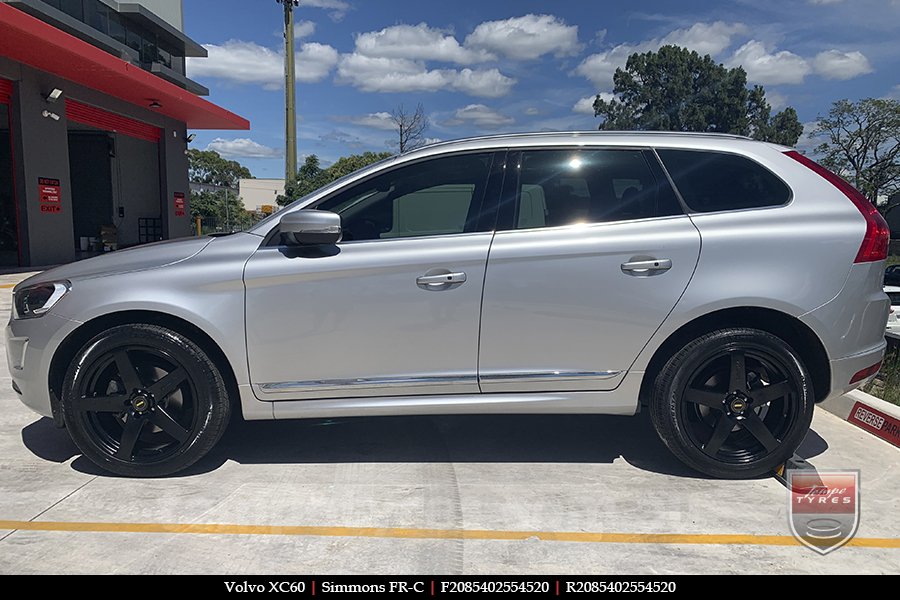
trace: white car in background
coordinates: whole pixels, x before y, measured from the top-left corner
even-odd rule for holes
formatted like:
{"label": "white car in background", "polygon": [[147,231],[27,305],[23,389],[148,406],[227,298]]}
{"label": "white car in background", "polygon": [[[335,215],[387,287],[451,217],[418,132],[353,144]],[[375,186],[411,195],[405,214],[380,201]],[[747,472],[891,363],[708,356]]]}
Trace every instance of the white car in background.
{"label": "white car in background", "polygon": [[890,299],[891,303],[891,307],[886,327],[888,331],[900,335],[900,287],[896,286],[884,286],[884,291]]}

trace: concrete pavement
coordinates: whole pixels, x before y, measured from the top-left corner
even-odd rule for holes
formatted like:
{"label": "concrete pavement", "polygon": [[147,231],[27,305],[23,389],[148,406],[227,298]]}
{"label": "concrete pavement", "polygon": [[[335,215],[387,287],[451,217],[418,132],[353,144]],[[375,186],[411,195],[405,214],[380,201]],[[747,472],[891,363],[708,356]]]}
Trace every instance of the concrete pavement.
{"label": "concrete pavement", "polygon": [[[702,478],[681,466],[658,441],[645,414],[634,418],[589,416],[498,416],[342,419],[333,421],[235,422],[212,454],[182,476],[156,480],[132,480],[109,476],[83,458],[64,432],[23,407],[10,387],[4,353],[0,355],[0,573],[686,573],[897,573],[900,566],[900,450],[820,410],[800,453],[819,469],[861,469],[862,517],[857,539],[874,547],[846,547],[824,557],[792,543],[787,523],[787,491],[776,480],[718,481]],[[9,310],[9,289],[0,288],[0,312]],[[24,276],[0,276],[0,287]]]}

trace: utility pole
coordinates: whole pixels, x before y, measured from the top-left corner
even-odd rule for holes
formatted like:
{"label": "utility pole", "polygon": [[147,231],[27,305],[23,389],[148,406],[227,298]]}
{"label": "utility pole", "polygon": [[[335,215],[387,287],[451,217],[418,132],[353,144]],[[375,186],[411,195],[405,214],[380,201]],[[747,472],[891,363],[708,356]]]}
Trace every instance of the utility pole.
{"label": "utility pole", "polygon": [[286,140],[285,163],[285,181],[288,182],[296,178],[297,164],[296,97],[294,39],[294,26],[293,9],[299,6],[299,0],[275,0],[284,7],[285,68],[285,116]]}

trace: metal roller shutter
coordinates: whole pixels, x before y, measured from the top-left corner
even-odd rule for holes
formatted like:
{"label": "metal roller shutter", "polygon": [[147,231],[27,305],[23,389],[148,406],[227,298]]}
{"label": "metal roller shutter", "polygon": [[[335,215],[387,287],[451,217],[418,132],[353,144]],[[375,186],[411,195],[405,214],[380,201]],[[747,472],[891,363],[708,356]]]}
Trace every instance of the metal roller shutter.
{"label": "metal roller shutter", "polygon": [[66,110],[68,119],[80,123],[92,126],[103,130],[115,132],[139,139],[156,143],[161,140],[161,133],[158,127],[151,125],[73,100],[66,98]]}

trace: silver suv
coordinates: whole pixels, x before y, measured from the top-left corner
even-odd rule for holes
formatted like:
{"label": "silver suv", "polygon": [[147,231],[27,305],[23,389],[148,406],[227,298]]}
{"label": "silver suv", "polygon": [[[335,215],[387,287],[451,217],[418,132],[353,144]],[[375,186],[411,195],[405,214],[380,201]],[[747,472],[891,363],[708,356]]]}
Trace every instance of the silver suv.
{"label": "silver suv", "polygon": [[361,170],[294,203],[246,232],[145,246],[50,270],[17,285],[6,340],[12,383],[26,405],[64,426],[85,456],[112,473],[159,477],[184,469],[205,455],[219,440],[233,410],[248,419],[491,413],[595,413],[629,416],[646,409],[663,442],[688,466],[717,478],[753,477],[773,470],[795,451],[809,428],[815,403],[862,385],[876,373],[882,360],[889,303],[881,285],[889,234],[885,221],[853,187],[792,149],[725,135],[591,132],[498,136],[435,144]]}

